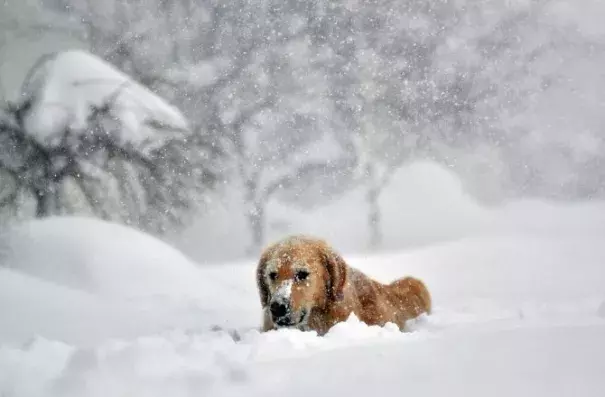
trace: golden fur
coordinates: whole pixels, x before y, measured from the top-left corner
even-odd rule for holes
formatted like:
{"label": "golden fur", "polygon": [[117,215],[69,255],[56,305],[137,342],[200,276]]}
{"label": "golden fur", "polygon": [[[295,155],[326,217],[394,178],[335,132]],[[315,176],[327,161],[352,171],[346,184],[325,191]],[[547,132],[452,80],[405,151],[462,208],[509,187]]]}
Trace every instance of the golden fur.
{"label": "golden fur", "polygon": [[[383,326],[389,322],[395,323],[403,332],[406,321],[424,313],[431,314],[431,297],[424,283],[416,278],[407,277],[396,280],[388,284],[383,284],[370,278],[360,271],[349,266],[326,242],[312,237],[292,236],[271,245],[262,252],[257,268],[257,284],[263,311],[263,331],[284,327],[288,327],[315,331],[322,336],[335,324],[346,320],[352,312],[365,324]],[[279,303],[288,304],[287,324],[278,325],[270,307],[279,299]],[[282,317],[277,317],[279,323]]]}

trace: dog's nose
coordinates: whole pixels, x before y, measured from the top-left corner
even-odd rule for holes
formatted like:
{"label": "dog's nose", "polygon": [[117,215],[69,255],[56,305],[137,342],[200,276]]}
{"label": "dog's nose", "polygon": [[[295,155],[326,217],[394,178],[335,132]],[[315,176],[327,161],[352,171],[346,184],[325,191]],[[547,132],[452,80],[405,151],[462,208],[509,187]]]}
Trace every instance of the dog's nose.
{"label": "dog's nose", "polygon": [[287,315],[289,311],[289,306],[281,302],[272,302],[270,306],[270,310],[273,317],[277,318],[281,318]]}

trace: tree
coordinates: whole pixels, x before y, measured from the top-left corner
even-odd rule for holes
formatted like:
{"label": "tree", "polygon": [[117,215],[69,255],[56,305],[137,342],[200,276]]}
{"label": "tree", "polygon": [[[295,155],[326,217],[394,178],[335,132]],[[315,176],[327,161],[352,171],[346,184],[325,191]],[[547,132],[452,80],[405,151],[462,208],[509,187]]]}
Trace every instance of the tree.
{"label": "tree", "polygon": [[336,56],[329,59],[326,68],[330,74],[331,95],[335,100],[336,113],[346,127],[349,147],[357,156],[357,180],[366,190],[366,200],[368,207],[368,228],[370,232],[370,246],[376,248],[381,244],[381,219],[378,199],[393,174],[402,164],[430,154],[433,142],[441,132],[434,131],[437,126],[446,126],[449,119],[455,119],[459,130],[472,105],[464,84],[472,84],[473,75],[466,76],[457,71],[446,79],[440,74],[437,65],[438,51],[460,19],[460,11],[454,2],[397,1],[383,0],[372,2],[372,6],[359,8],[346,4],[335,6],[330,13],[316,24],[318,42],[336,49]]}
{"label": "tree", "polygon": [[[89,0],[54,0],[55,6],[75,20],[82,21],[84,36],[92,51],[132,76],[147,87],[176,104],[191,121],[193,133],[230,154],[219,164],[242,184],[253,236],[259,236],[265,211],[259,206],[271,197],[291,200],[295,193],[266,194],[266,187],[281,179],[279,167],[298,176],[290,157],[299,158],[326,135],[342,156],[336,163],[350,166],[351,156],[357,157],[357,183],[367,190],[368,216],[372,246],[380,246],[380,217],[379,198],[393,173],[412,159],[428,157],[461,170],[478,148],[488,147],[511,164],[527,162],[512,157],[527,131],[509,123],[527,104],[531,93],[544,92],[557,81],[553,73],[534,74],[536,66],[553,60],[552,55],[561,49],[561,30],[546,26],[541,19],[552,0],[516,3],[494,0],[480,3],[448,0],[436,2],[379,0],[368,3],[303,2],[267,0],[253,3],[242,0],[227,3],[208,0],[152,0],[93,2]],[[309,156],[295,164],[317,170],[325,166],[342,185],[350,178],[350,169],[333,170],[326,158],[318,162]],[[294,183],[286,183],[297,195],[306,195]],[[256,145],[257,141],[279,148],[280,152]],[[495,180],[507,174],[495,175],[493,170],[489,177]]]}
{"label": "tree", "polygon": [[[194,134],[203,136],[228,154],[227,161],[219,164],[234,181],[242,184],[246,216],[249,221],[254,249],[263,243],[265,203],[278,190],[283,191],[287,186],[299,192],[294,179],[312,174],[319,178],[319,170],[335,173],[334,165],[344,163],[327,156],[323,159],[304,158],[305,149],[323,136],[331,133],[331,101],[326,90],[325,75],[311,39],[314,18],[324,4],[269,0],[257,3],[240,0],[229,2],[177,0],[149,0],[124,3],[115,1],[101,3],[84,0],[61,0],[56,2],[54,9],[83,22],[83,37],[90,45],[91,51],[131,75],[139,82],[177,104],[191,122]],[[288,169],[287,176],[279,168]],[[296,202],[286,193],[290,202]]]}
{"label": "tree", "polygon": [[549,0],[519,3],[513,7],[494,0],[489,8],[475,7],[473,19],[461,27],[474,34],[467,40],[474,55],[469,57],[475,76],[475,92],[487,91],[490,95],[485,95],[474,104],[472,122],[464,133],[451,139],[449,164],[459,173],[467,190],[482,202],[492,204],[519,197],[531,197],[577,199],[582,193],[599,191],[598,185],[590,186],[584,184],[587,169],[595,169],[594,164],[599,164],[601,135],[600,123],[602,113],[597,99],[585,94],[604,84],[600,69],[593,66],[605,61],[605,47],[601,38],[583,32],[581,21],[573,21],[577,16],[559,15],[561,3]]}
{"label": "tree", "polygon": [[[282,2],[271,3],[270,12],[261,19],[262,24],[256,23],[255,40],[257,44],[249,48],[250,55],[237,79],[216,96],[220,105],[216,110],[223,131],[227,131],[231,156],[234,160],[238,177],[243,185],[245,212],[251,230],[252,242],[249,248],[249,253],[256,252],[264,242],[266,207],[271,198],[306,207],[327,200],[331,192],[340,191],[341,179],[346,172],[348,155],[334,136],[332,113],[333,107],[324,81],[325,77],[309,36],[313,14],[306,8],[291,8]],[[296,29],[281,21],[284,9],[288,10],[290,16],[299,22]]]}
{"label": "tree", "polygon": [[[318,139],[310,133],[306,136],[292,131],[286,139],[280,138],[278,142],[272,141],[270,131],[264,130],[261,137],[256,138],[256,145],[247,147],[237,156],[237,164],[240,176],[243,183],[245,212],[250,227],[252,239],[248,252],[255,253],[265,241],[266,215],[266,207],[272,198],[303,208],[308,208],[333,198],[346,189],[346,172],[351,168],[350,157],[336,149],[333,153],[328,153],[316,142],[320,142],[338,148],[337,143],[328,141],[329,137]],[[282,129],[280,124],[275,130]],[[314,151],[316,155],[309,155]]]}
{"label": "tree", "polygon": [[[336,48],[340,42],[338,55],[328,69],[333,75],[330,81],[339,116],[348,128],[358,160],[357,180],[366,190],[371,248],[381,244],[379,197],[394,172],[403,165],[418,158],[429,158],[450,166],[458,166],[459,158],[472,156],[474,149],[483,145],[500,146],[503,154],[510,145],[523,140],[503,127],[512,112],[527,106],[527,98],[553,84],[553,74],[547,72],[538,77],[531,71],[538,65],[552,59],[553,51],[561,49],[561,31],[540,23],[535,19],[550,2],[543,1],[510,7],[498,0],[476,5],[450,1],[437,2],[380,0],[373,2],[371,7],[352,8],[348,5],[337,6],[331,19],[323,25],[323,35]],[[543,37],[543,40],[521,40],[532,36]]]}
{"label": "tree", "polygon": [[0,121],[0,138],[3,150],[0,157],[0,170],[5,187],[0,204],[5,211],[27,208],[27,203],[33,203],[32,215],[42,217],[54,214],[90,212],[102,218],[120,221],[159,235],[174,227],[181,227],[194,211],[200,207],[216,182],[216,174],[208,162],[210,148],[203,152],[178,111],[115,69],[89,54],[73,51],[53,55],[36,65],[25,84],[23,102],[7,106]]}

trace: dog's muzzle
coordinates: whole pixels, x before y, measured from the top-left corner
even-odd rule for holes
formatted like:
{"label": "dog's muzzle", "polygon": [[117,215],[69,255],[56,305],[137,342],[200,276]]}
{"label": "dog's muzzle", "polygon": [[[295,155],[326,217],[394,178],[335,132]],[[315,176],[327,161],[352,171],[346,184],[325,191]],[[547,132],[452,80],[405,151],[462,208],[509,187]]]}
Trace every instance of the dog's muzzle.
{"label": "dog's muzzle", "polygon": [[290,317],[291,311],[290,305],[284,302],[272,302],[270,306],[270,311],[273,318],[277,323],[281,320],[286,320]]}
{"label": "dog's muzzle", "polygon": [[307,313],[305,309],[301,310],[299,316],[292,312],[291,307],[288,303],[280,302],[271,302],[269,309],[274,323],[278,327],[291,327],[296,326],[302,323],[306,320]]}
{"label": "dog's muzzle", "polygon": [[278,327],[295,327],[306,321],[307,314],[306,310],[296,311],[292,311],[291,298],[293,284],[291,280],[283,282],[275,292],[272,297],[269,306],[269,310],[274,324]]}

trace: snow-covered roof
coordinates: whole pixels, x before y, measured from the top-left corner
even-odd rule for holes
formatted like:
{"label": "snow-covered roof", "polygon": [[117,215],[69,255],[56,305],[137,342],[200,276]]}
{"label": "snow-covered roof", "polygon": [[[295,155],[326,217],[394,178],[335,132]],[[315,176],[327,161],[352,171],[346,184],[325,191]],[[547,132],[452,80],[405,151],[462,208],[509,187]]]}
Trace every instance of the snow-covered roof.
{"label": "snow-covered roof", "polygon": [[71,50],[46,56],[35,65],[24,84],[23,91],[24,98],[32,100],[32,106],[25,117],[24,126],[27,132],[43,143],[50,144],[61,136],[67,127],[83,131],[93,107],[99,107],[111,101],[112,114],[121,120],[129,142],[138,143],[154,137],[159,131],[152,126],[161,124],[164,128],[186,130],[189,125],[180,111],[125,74],[96,56],[81,50]]}

